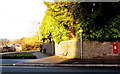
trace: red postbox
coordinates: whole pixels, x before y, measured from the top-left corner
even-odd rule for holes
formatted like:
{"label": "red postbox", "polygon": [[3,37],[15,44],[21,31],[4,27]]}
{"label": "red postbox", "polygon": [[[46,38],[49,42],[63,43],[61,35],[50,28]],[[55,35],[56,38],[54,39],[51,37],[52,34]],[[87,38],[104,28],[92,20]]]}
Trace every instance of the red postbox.
{"label": "red postbox", "polygon": [[113,42],[113,53],[117,54],[118,52],[118,42]]}

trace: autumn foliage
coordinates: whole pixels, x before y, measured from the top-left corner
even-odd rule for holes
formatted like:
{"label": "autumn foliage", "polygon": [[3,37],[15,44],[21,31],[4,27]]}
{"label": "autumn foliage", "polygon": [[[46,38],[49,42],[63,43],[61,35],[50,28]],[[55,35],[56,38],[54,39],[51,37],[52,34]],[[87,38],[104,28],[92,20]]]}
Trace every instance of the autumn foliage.
{"label": "autumn foliage", "polygon": [[38,35],[36,35],[32,37],[25,37],[21,39],[17,40],[11,41],[11,44],[20,44],[22,47],[23,51],[26,51],[31,50],[29,51],[34,50],[39,50],[39,44],[38,39]]}

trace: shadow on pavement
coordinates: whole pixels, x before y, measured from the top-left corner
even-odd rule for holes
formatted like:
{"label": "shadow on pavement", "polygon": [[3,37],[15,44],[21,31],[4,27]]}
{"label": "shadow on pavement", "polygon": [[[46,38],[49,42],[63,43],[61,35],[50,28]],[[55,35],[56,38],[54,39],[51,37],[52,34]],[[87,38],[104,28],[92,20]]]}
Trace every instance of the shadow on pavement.
{"label": "shadow on pavement", "polygon": [[71,59],[58,63],[61,64],[120,64],[120,59]]}

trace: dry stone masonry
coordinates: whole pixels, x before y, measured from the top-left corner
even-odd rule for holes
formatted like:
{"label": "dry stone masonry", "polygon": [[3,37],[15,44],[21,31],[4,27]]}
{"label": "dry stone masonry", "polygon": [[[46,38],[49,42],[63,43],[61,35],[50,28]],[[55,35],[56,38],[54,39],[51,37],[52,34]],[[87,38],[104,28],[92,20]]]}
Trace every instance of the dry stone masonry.
{"label": "dry stone masonry", "polygon": [[[104,42],[90,41],[86,41],[84,42],[83,43],[83,58],[86,59],[96,59],[101,58],[101,59],[105,57],[112,56],[120,56],[120,41],[119,44],[119,53],[118,54],[114,54],[112,48],[112,42]],[[81,47],[80,41],[76,40],[73,40],[69,41],[63,41],[58,44],[55,44],[55,55],[63,57],[72,58],[80,58],[81,56],[81,54],[80,49],[81,51],[80,47]]]}

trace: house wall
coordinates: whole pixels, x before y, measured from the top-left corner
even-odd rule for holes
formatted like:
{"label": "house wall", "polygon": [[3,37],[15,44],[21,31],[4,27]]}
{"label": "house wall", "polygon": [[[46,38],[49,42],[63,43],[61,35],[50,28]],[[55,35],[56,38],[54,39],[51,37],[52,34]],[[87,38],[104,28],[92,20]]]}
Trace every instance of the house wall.
{"label": "house wall", "polygon": [[10,52],[14,52],[15,51],[14,47],[3,47],[3,50],[8,50]]}
{"label": "house wall", "polygon": [[16,52],[21,52],[22,51],[22,47],[16,47],[18,46],[14,47]]}

